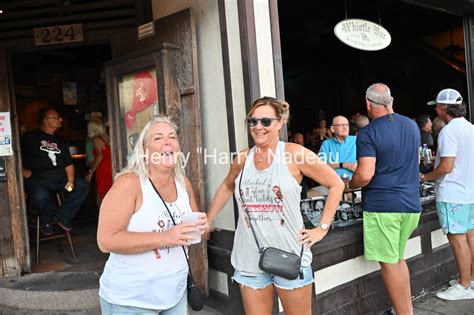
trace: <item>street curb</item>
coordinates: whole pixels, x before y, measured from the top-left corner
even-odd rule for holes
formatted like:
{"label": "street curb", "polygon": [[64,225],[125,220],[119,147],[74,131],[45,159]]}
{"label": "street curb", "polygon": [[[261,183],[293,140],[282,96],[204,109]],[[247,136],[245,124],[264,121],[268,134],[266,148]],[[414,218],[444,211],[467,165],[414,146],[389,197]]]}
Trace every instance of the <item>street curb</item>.
{"label": "street curb", "polygon": [[92,310],[100,307],[98,294],[99,282],[99,277],[98,273],[92,272],[47,272],[49,273],[34,274],[21,277],[11,277],[0,279],[0,306],[21,310],[54,311],[61,311]]}

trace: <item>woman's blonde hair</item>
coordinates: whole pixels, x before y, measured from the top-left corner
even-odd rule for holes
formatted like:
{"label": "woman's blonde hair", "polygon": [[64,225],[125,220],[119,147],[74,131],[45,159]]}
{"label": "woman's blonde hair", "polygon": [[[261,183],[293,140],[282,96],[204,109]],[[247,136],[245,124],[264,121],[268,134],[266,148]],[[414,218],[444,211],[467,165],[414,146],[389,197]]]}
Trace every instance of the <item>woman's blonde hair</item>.
{"label": "woman's blonde hair", "polygon": [[247,118],[251,116],[256,109],[261,106],[269,105],[270,106],[275,110],[276,116],[276,117],[281,118],[284,123],[287,123],[289,118],[289,104],[285,101],[272,97],[264,96],[254,101],[247,115]]}
{"label": "woman's blonde hair", "polygon": [[[147,150],[145,149],[151,139],[150,131],[157,123],[165,123],[172,127],[177,134],[178,129],[177,126],[168,116],[158,116],[146,124],[140,134],[134,148],[133,152],[128,161],[127,166],[116,175],[116,178],[124,174],[131,173],[137,174],[140,178],[143,181],[149,178],[149,159]],[[172,172],[174,178],[183,185],[186,183],[184,181],[185,177],[183,155],[180,148],[179,141],[178,142],[178,148],[176,164]]]}
{"label": "woman's blonde hair", "polygon": [[92,139],[96,136],[103,136],[107,135],[106,127],[105,126],[103,122],[100,118],[93,118],[95,119],[91,119],[87,125],[87,127],[88,137]]}

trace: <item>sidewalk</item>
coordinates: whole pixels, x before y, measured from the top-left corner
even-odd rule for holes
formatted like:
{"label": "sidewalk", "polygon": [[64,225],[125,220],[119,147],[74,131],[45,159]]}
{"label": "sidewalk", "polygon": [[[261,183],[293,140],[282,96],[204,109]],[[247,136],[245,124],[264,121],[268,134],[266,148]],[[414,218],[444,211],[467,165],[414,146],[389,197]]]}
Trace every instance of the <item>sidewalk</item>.
{"label": "sidewalk", "polygon": [[[0,278],[0,315],[64,315],[68,314],[79,315],[97,315],[101,313],[98,301],[98,274],[93,272],[51,272],[47,273],[35,274],[19,278]],[[414,315],[449,314],[455,315],[474,314],[474,300],[450,301],[442,301],[435,296],[436,292],[447,287],[445,286],[436,288],[427,292],[423,295],[414,299]],[[205,307],[201,312],[190,311],[188,315],[220,315],[215,310]],[[232,315],[232,309],[227,312]]]}
{"label": "sidewalk", "polygon": [[435,293],[443,289],[447,288],[447,284],[446,286],[438,287],[428,292],[422,296],[415,298],[413,302],[414,310],[414,315],[423,315],[442,314],[461,315],[465,314],[468,315],[474,314],[474,299],[470,300],[450,301],[445,301],[440,299],[435,296]]}
{"label": "sidewalk", "polygon": [[[56,243],[52,242],[42,245],[42,265],[33,267],[37,273],[18,278],[0,278],[0,315],[100,315],[98,296],[98,279],[107,255],[100,253],[96,247],[95,240],[95,225],[75,230],[74,237],[76,249],[80,254],[77,258],[71,258],[68,252],[58,253]],[[461,314],[474,314],[474,300],[454,301],[442,301],[435,296],[436,292],[445,288],[441,286],[427,292],[413,301],[415,315],[442,314],[456,315]],[[201,312],[194,312],[190,311],[189,315],[221,315],[210,307],[205,307]],[[234,314],[230,308],[225,314]]]}

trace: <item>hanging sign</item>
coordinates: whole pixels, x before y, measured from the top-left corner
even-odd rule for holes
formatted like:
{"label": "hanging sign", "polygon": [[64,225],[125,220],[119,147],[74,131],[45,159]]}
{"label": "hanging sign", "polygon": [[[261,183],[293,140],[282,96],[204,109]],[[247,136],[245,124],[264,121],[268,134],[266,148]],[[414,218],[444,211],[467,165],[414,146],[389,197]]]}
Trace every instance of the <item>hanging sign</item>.
{"label": "hanging sign", "polygon": [[374,51],[381,50],[389,46],[391,39],[390,33],[385,28],[380,25],[370,21],[361,19],[347,19],[339,22],[334,28],[334,32],[337,38],[345,44],[354,48],[367,51]]}

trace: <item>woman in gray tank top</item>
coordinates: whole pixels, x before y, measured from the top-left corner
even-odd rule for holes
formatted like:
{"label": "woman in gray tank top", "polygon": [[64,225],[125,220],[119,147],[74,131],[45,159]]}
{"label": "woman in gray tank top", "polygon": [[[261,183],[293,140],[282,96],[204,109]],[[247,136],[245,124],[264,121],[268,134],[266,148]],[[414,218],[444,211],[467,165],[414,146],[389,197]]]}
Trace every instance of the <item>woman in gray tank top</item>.
{"label": "woman in gray tank top", "polygon": [[[289,104],[269,96],[255,100],[246,118],[255,146],[241,151],[234,160],[227,176],[219,187],[208,211],[208,221],[212,227],[213,220],[234,192],[239,209],[239,217],[234,239],[234,244],[231,261],[235,271],[233,279],[239,283],[246,314],[271,314],[273,306],[273,290],[275,286],[285,312],[291,314],[312,314],[311,297],[313,279],[311,246],[326,236],[343,192],[344,184],[337,174],[311,151],[298,144],[279,141],[279,132],[289,116]],[[301,259],[300,277],[294,280],[290,280],[264,272],[259,268],[258,263],[260,254],[250,227],[255,230],[255,236],[263,247],[275,247],[298,255],[303,244],[304,249]],[[301,183],[303,176],[307,176],[330,189],[319,225],[313,229],[305,229],[300,211],[300,201]]]}

